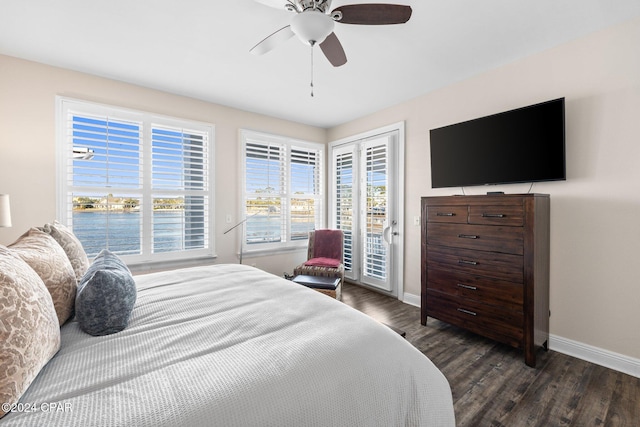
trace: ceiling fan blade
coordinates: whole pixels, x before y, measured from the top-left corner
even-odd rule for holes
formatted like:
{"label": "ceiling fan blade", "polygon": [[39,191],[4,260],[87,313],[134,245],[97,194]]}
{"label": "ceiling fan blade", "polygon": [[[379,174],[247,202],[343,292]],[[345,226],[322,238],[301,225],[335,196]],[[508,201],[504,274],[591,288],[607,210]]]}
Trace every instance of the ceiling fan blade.
{"label": "ceiling fan blade", "polygon": [[390,4],[355,4],[353,5],[347,5],[339,7],[333,10],[332,14],[338,11],[342,13],[342,18],[336,22],[350,24],[375,25],[382,25],[406,23],[411,18],[412,10],[410,6]]}
{"label": "ceiling fan blade", "polygon": [[250,52],[256,55],[261,55],[273,49],[293,36],[294,34],[289,25],[280,29],[268,36],[250,49]]}
{"label": "ceiling fan blade", "polygon": [[320,45],[322,51],[329,61],[334,67],[338,67],[344,65],[347,61],[346,55],[342,46],[339,40],[336,35],[332,31]]}

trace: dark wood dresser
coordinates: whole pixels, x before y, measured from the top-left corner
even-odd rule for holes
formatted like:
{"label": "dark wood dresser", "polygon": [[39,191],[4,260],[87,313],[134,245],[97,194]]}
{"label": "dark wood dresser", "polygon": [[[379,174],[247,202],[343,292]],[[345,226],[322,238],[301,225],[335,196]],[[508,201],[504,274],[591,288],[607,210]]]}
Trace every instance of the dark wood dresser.
{"label": "dark wood dresser", "polygon": [[547,349],[549,332],[549,218],[550,208],[549,195],[539,194],[422,197],[421,284],[421,323],[426,326],[427,316],[438,319],[523,350],[526,364],[535,368],[537,348]]}

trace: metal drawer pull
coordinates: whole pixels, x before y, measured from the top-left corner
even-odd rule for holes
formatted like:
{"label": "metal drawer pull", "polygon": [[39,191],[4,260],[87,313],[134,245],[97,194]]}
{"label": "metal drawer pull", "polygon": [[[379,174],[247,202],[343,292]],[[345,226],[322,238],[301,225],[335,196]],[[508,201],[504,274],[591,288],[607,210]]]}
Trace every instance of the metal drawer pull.
{"label": "metal drawer pull", "polygon": [[471,239],[477,239],[480,237],[476,235],[458,234],[459,239],[460,238]]}
{"label": "metal drawer pull", "polygon": [[458,263],[461,264],[470,265],[474,265],[474,266],[478,264],[476,261],[472,261],[466,260],[460,259],[462,260],[458,260]]}
{"label": "metal drawer pull", "polygon": [[483,212],[482,217],[487,218],[502,218],[506,216],[507,215],[501,214],[494,214],[488,213],[484,213]]}
{"label": "metal drawer pull", "polygon": [[471,315],[476,316],[477,316],[477,313],[473,312],[472,311],[460,308],[456,309],[460,312]]}
{"label": "metal drawer pull", "polygon": [[459,283],[458,282],[457,286],[466,289],[473,290],[477,290],[477,287],[463,284]]}
{"label": "metal drawer pull", "polygon": [[449,212],[438,212],[437,211],[436,216],[444,216],[451,217],[455,216],[455,213]]}

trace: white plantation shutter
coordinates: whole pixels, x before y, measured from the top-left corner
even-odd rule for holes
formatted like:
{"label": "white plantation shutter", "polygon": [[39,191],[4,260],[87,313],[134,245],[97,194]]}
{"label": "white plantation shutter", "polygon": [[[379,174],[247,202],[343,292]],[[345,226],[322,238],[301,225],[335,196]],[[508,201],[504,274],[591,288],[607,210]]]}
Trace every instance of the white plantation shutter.
{"label": "white plantation shutter", "polygon": [[74,187],[107,187],[140,189],[142,185],[142,177],[140,167],[140,162],[142,131],[142,123],[131,121],[120,120],[106,116],[102,117],[88,115],[70,114],[67,118],[67,134],[72,140],[73,144],[70,158],[73,162],[68,171],[66,178]]}
{"label": "white plantation shutter", "polygon": [[386,139],[381,142],[375,140],[364,145],[364,180],[366,187],[366,208],[364,212],[364,219],[365,229],[363,246],[364,250],[364,262],[363,275],[380,280],[386,280],[387,246],[383,240],[383,232],[387,222],[387,212],[388,164]]}
{"label": "white plantation shutter", "polygon": [[152,249],[153,253],[190,249],[199,249],[206,248],[208,243],[208,167],[208,133],[194,130],[154,125],[152,129],[152,162],[153,222],[153,244]]}
{"label": "white plantation shutter", "polygon": [[353,238],[354,228],[354,214],[355,210],[353,193],[354,185],[354,147],[348,147],[347,149],[335,150],[333,164],[335,176],[335,227],[342,230],[344,234],[344,261],[345,271],[351,272],[353,268],[354,244]]}
{"label": "white plantation shutter", "polygon": [[158,190],[162,189],[173,190],[206,190],[208,185],[207,156],[208,137],[206,133],[182,128],[171,128],[164,126],[154,125],[152,129],[152,172],[153,189]]}
{"label": "white plantation shutter", "polygon": [[321,150],[298,147],[292,147],[290,164],[291,222],[291,240],[303,240],[308,238],[309,232],[314,230],[320,222],[321,201],[319,198],[321,194]]}
{"label": "white plantation shutter", "polygon": [[285,233],[285,225],[282,220],[283,199],[286,197],[284,189],[286,185],[286,147],[280,144],[262,143],[256,140],[246,141],[245,148],[245,210],[247,219],[245,233],[246,243],[251,244],[260,243],[281,242]]}
{"label": "white plantation shutter", "polygon": [[83,244],[89,256],[93,257],[102,249],[110,249],[121,255],[140,255],[142,250],[141,240],[142,222],[141,210],[143,181],[141,164],[143,124],[139,121],[119,119],[105,115],[85,114],[69,111],[66,117],[65,133],[68,143],[65,152],[67,169],[64,177],[69,190],[67,194],[67,224],[73,222],[74,215],[77,220],[73,231]]}
{"label": "white plantation shutter", "polygon": [[244,197],[245,214],[247,219],[245,231],[246,244],[254,248],[263,244],[288,244],[297,240],[307,240],[309,231],[322,227],[323,186],[322,179],[322,163],[323,149],[321,145],[290,140],[286,138],[244,130],[242,134],[243,145]]}
{"label": "white plantation shutter", "polygon": [[197,256],[211,256],[212,244],[209,232],[209,208],[211,196],[209,164],[214,127],[177,119],[162,118],[146,113],[62,98],[59,98],[59,173],[62,178],[59,188],[59,217],[77,234],[90,258],[105,248],[125,257],[130,262],[176,259]]}

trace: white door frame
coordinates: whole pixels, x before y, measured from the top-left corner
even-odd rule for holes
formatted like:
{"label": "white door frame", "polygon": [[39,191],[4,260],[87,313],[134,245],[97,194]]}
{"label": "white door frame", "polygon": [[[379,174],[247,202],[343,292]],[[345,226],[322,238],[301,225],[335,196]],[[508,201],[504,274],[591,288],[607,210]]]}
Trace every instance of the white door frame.
{"label": "white door frame", "polygon": [[[404,183],[405,172],[404,170],[405,136],[405,122],[403,121],[337,140],[329,143],[329,153],[328,157],[330,166],[328,169],[330,175],[328,180],[329,188],[328,219],[330,224],[335,224],[336,218],[335,212],[332,205],[336,199],[336,187],[335,176],[331,173],[333,166],[333,150],[337,147],[373,137],[382,134],[395,131],[398,131],[397,154],[392,160],[394,164],[393,166],[396,172],[397,190],[396,198],[397,202],[397,223],[394,230],[399,234],[393,236],[395,249],[392,253],[393,271],[392,276],[390,279],[395,285],[388,294],[402,301],[404,297]],[[376,288],[377,291],[383,292]]]}

